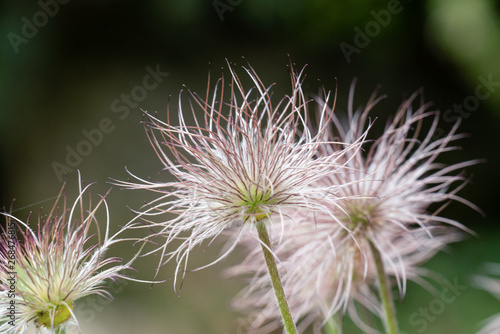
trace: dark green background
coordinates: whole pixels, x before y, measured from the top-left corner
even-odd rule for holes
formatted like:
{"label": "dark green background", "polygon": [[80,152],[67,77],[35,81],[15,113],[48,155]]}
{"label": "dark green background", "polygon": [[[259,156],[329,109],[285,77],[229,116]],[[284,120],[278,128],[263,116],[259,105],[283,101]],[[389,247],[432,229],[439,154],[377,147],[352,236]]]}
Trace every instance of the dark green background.
{"label": "dark green background", "polygon": [[[141,177],[166,178],[158,173],[162,167],[148,144],[141,123],[141,108],[165,116],[169,95],[174,101],[183,84],[204,95],[209,67],[213,77],[218,76],[226,58],[240,67],[248,60],[266,84],[276,83],[276,95],[289,91],[288,63],[290,58],[300,68],[307,63],[305,89],[315,94],[322,85],[334,91],[338,84],[338,112],[344,112],[351,79],[358,78],[356,104],[363,104],[378,84],[388,97],[373,111],[381,125],[404,98],[423,86],[426,99],[444,111],[474,95],[481,77],[500,82],[500,33],[499,2],[483,0],[376,1],[267,1],[263,0],[219,1],[230,7],[218,14],[213,2],[197,0],[171,1],[72,1],[58,5],[57,13],[16,49],[8,39],[16,34],[22,37],[23,17],[30,22],[42,9],[39,3],[9,0],[0,3],[0,126],[1,182],[0,205],[8,207],[16,197],[15,214],[24,219],[30,210],[37,214],[40,206],[49,207],[52,202],[31,205],[55,196],[61,185],[53,169],[54,162],[65,163],[67,145],[74,149],[85,138],[82,131],[96,129],[103,118],[109,118],[114,127],[77,166],[87,183],[97,181],[93,192],[106,193],[109,177],[126,180],[125,166]],[[239,260],[243,254],[235,254],[230,259],[210,269],[188,275],[179,299],[169,284],[153,287],[130,282],[110,305],[102,302],[83,310],[83,332],[108,333],[236,333],[236,315],[228,309],[229,299],[244,285],[241,280],[223,278],[220,271]],[[478,232],[478,237],[470,236],[430,262],[429,266],[451,280],[457,279],[468,285],[469,275],[479,270],[485,261],[500,261],[498,241],[500,236],[498,203],[499,175],[500,86],[464,118],[460,130],[471,135],[460,142],[463,150],[443,156],[441,161],[449,163],[481,158],[487,162],[467,169],[472,182],[460,193],[486,212],[486,218],[463,205],[452,203],[444,213]],[[479,321],[500,310],[500,301],[469,286],[423,333],[474,333]],[[148,66],[168,72],[169,76],[122,120],[112,109],[113,101],[142,83]],[[134,217],[125,205],[136,209],[149,198],[147,194],[116,189],[108,197],[114,227]],[[407,297],[398,307],[401,327],[409,333],[417,333],[417,328],[409,323],[410,314],[430,304],[434,297],[418,286],[410,285]],[[341,43],[355,44],[356,33],[376,26],[374,14],[396,8],[388,23],[379,26],[348,62],[341,49]],[[140,262],[136,277],[152,279],[157,259],[153,257]],[[193,258],[192,265],[205,263],[216,256],[217,249],[209,249]],[[74,170],[67,176],[70,190],[77,184]],[[125,247],[115,253],[129,259],[133,250]],[[169,265],[159,273],[164,279],[173,275]],[[440,127],[445,131],[453,125],[443,118]]]}

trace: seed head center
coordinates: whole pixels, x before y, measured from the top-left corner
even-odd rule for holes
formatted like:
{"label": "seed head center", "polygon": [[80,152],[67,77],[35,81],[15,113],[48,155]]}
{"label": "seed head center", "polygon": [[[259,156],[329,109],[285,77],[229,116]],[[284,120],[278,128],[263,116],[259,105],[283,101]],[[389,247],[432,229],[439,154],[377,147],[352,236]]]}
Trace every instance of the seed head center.
{"label": "seed head center", "polygon": [[364,201],[356,201],[347,205],[346,210],[348,217],[345,217],[345,223],[348,228],[352,231],[362,231],[368,228],[374,224],[373,217],[376,211],[375,206]]}
{"label": "seed head center", "polygon": [[56,306],[51,306],[46,310],[39,313],[37,319],[38,323],[46,327],[52,327],[50,326],[56,327],[63,323],[69,319],[71,315],[71,311],[73,307],[71,303],[66,304],[60,304]]}
{"label": "seed head center", "polygon": [[272,194],[270,190],[262,187],[254,185],[250,185],[249,187],[242,189],[243,199],[241,206],[245,208],[244,213],[244,219],[247,220],[252,217],[257,221],[259,221],[268,217],[270,213],[270,210],[264,207],[273,204]]}

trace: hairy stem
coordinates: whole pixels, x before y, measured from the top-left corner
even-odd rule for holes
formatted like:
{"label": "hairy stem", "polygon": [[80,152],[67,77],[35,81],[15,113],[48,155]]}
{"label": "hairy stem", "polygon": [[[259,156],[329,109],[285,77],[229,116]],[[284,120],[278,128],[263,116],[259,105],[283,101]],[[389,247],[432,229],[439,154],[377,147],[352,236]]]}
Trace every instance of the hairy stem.
{"label": "hairy stem", "polygon": [[266,226],[262,220],[257,222],[257,228],[259,237],[262,243],[262,248],[270,277],[271,277],[272,284],[278,303],[284,324],[287,334],[297,334],[297,330],[294,323],[287,301],[274,256],[270,251],[271,247],[269,236]]}
{"label": "hairy stem", "polygon": [[384,319],[383,319],[387,334],[398,334],[399,332],[395,310],[393,302],[391,290],[389,285],[387,276],[385,272],[380,252],[371,241],[369,243],[375,264],[377,273],[377,277],[379,285],[379,292],[381,300],[384,310]]}

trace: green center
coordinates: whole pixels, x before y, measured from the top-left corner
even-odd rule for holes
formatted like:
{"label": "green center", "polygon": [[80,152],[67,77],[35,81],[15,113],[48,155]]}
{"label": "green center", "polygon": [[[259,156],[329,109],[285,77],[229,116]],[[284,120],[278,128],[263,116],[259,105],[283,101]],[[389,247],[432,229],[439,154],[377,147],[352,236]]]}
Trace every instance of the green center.
{"label": "green center", "polygon": [[345,209],[349,216],[344,218],[343,220],[348,228],[352,231],[354,231],[367,228],[370,224],[371,218],[372,213],[373,215],[374,206],[370,205],[366,205],[366,203],[359,201],[361,202],[355,202],[348,204]]}
{"label": "green center", "polygon": [[273,204],[272,194],[269,190],[265,190],[261,187],[255,185],[251,185],[248,189],[241,189],[243,195],[243,199],[240,205],[246,207],[245,212],[244,218],[247,219],[251,216],[257,221],[261,221],[269,216],[270,212],[266,212],[262,210],[262,205],[268,205]]}
{"label": "green center", "polygon": [[68,303],[68,306],[61,304],[56,307],[54,306],[50,307],[46,310],[39,313],[37,320],[40,324],[46,327],[52,327],[50,326],[56,327],[63,323],[69,319],[71,315],[71,311],[73,307],[72,303]]}

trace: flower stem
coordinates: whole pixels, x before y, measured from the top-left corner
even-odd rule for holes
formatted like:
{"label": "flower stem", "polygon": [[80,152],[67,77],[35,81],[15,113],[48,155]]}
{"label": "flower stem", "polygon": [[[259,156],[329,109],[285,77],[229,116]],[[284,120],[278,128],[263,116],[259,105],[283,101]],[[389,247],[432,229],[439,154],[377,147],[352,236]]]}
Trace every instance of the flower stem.
{"label": "flower stem", "polygon": [[384,325],[388,334],[398,334],[399,332],[391,291],[385,271],[380,252],[370,240],[369,242],[370,248],[372,253],[376,268],[378,281],[379,285],[379,292],[385,315],[383,321],[384,319]]}
{"label": "flower stem", "polygon": [[261,220],[256,224],[259,237],[262,243],[262,248],[272,283],[273,288],[276,296],[284,324],[287,334],[297,334],[297,330],[294,323],[287,301],[274,256],[270,251],[271,247],[269,236],[265,223]]}

